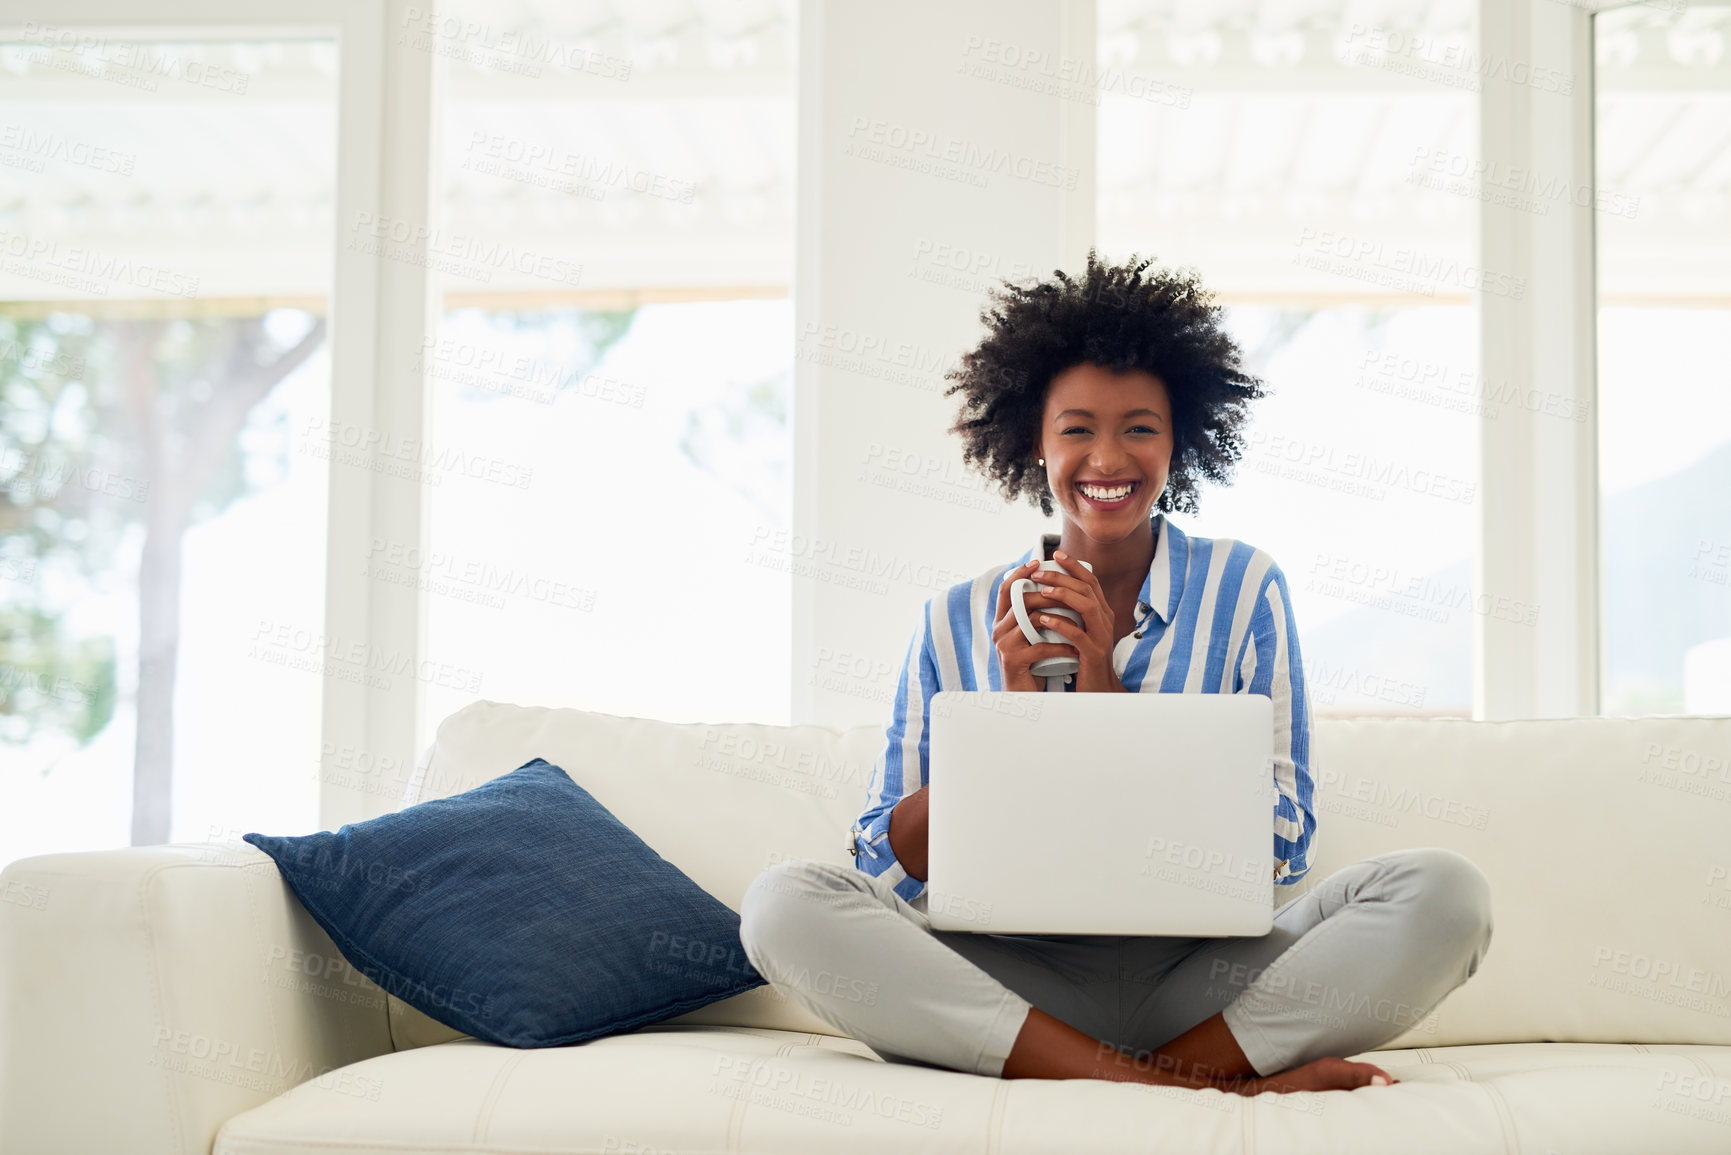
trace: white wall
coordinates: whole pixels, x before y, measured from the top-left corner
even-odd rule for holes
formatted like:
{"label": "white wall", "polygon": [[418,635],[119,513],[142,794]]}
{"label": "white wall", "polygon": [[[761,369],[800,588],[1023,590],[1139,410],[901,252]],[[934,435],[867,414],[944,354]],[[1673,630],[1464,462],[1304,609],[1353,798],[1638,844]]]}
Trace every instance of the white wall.
{"label": "white wall", "polygon": [[845,4],[806,0],[801,9],[793,532],[784,537],[767,531],[754,544],[773,563],[793,566],[792,720],[840,727],[887,722],[900,665],[924,600],[950,584],[1020,555],[1049,523],[1032,505],[1010,505],[962,467],[960,439],[945,432],[957,413],[957,396],[945,397],[943,372],[978,339],[986,287],[998,279],[1080,268],[1093,234],[1095,109],[1083,84],[1076,93],[1051,94],[1036,88],[1093,67],[1094,5],[1044,0]]}

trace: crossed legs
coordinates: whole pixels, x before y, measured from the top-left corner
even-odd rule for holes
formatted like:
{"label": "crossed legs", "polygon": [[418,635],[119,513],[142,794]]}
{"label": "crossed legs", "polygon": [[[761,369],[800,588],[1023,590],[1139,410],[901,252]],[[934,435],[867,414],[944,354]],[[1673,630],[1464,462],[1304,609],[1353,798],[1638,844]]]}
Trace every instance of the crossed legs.
{"label": "crossed legs", "polygon": [[811,862],[780,863],[755,880],[742,903],[741,936],[749,959],[780,993],[889,1058],[1002,1077],[1111,1078],[1260,1090],[1362,1085],[1383,1072],[1336,1058],[1369,1050],[1403,1033],[1476,971],[1492,937],[1488,883],[1471,861],[1452,851],[1429,848],[1382,854],[1344,868],[1277,912],[1268,936],[1223,939],[1091,936],[1037,937],[933,931],[923,913],[881,880],[854,869]]}

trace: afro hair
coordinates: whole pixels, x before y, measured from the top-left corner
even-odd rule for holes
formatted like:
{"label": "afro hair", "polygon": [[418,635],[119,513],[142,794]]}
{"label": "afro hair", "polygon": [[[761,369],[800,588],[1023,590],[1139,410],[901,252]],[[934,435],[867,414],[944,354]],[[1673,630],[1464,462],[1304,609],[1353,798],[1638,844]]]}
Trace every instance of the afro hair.
{"label": "afro hair", "polygon": [[1024,494],[1049,517],[1055,510],[1044,468],[1035,463],[1046,394],[1053,377],[1084,362],[1118,374],[1141,369],[1160,379],[1168,393],[1173,421],[1173,450],[1167,486],[1155,504],[1166,512],[1194,513],[1199,482],[1229,483],[1243,451],[1243,430],[1250,402],[1264,396],[1263,381],[1243,371],[1240,348],[1221,326],[1221,310],[1191,270],[1149,270],[1154,261],[1133,255],[1121,265],[1106,265],[1089,249],[1086,270],[1078,281],[1056,269],[1051,279],[1028,285],[1004,281],[992,288],[980,315],[987,336],[948,373],[945,394],[962,393],[961,413],[949,430],[964,438],[964,464],[974,464],[1013,501]]}

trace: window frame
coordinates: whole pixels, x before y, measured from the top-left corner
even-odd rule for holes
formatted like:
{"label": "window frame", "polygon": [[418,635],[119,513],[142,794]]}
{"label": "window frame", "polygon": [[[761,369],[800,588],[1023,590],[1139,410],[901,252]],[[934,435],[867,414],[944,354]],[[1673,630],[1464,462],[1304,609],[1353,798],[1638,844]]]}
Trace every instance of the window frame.
{"label": "window frame", "polygon": [[[1487,380],[1523,382],[1586,406],[1588,421],[1563,423],[1509,411],[1483,419],[1477,577],[1481,593],[1539,606],[1538,624],[1529,627],[1483,611],[1475,617],[1474,718],[1596,715],[1600,709],[1601,648],[1598,539],[1595,234],[1590,208],[1543,219],[1482,205],[1477,245],[1483,266],[1524,278],[1529,291],[1521,300],[1480,296],[1481,368]],[[420,439],[430,411],[417,351],[437,320],[438,301],[424,264],[385,262],[344,247],[345,233],[366,214],[432,221],[443,67],[436,53],[391,51],[392,29],[406,23],[411,5],[400,0],[61,0],[53,23],[136,35],[331,36],[338,44],[339,73],[334,270],[330,299],[331,422]],[[1486,78],[1480,96],[1481,147],[1486,160],[1562,172],[1591,186],[1594,173],[1593,21],[1595,13],[1625,4],[1559,4],[1549,0],[1479,0],[1479,51],[1558,69],[1578,79],[1563,97]],[[426,598],[415,588],[368,582],[364,572],[371,541],[383,538],[418,549],[427,539],[428,497],[421,485],[359,469],[332,469],[327,524],[326,635],[418,662],[425,649]],[[397,679],[394,690],[326,679],[320,748],[414,761],[420,694],[416,679]],[[390,810],[396,801],[321,780],[319,819],[328,829]],[[801,202],[822,196],[826,170],[803,113],[797,168]],[[1091,56],[1094,5],[1084,0],[1067,19],[1064,51]],[[804,56],[822,19],[820,0],[802,0],[801,92],[824,63]],[[0,0],[0,24],[15,39],[42,11],[24,0]],[[806,274],[823,264],[813,230],[796,229],[796,269]],[[1086,213],[1063,223],[1069,248],[1083,249],[1094,225]],[[795,462],[815,457],[812,422],[795,421]],[[795,636],[806,639],[818,624],[796,590]],[[808,502],[795,500],[795,529],[823,533]],[[1092,132],[1077,122],[1074,147],[1092,157]],[[795,693],[794,722],[807,721],[810,704]]]}
{"label": "window frame", "polygon": [[[330,427],[380,430],[419,442],[428,412],[419,350],[436,317],[433,287],[424,262],[386,261],[343,246],[349,223],[395,217],[431,221],[431,174],[437,170],[436,90],[445,72],[436,53],[391,51],[391,29],[408,23],[407,0],[62,0],[53,13],[54,27],[99,29],[109,35],[145,38],[179,35],[232,39],[313,36],[335,39],[338,49],[337,145],[332,282],[329,299]],[[372,540],[381,538],[420,548],[427,528],[427,495],[420,484],[358,468],[332,468],[328,481],[325,638],[364,646],[368,654],[407,655],[418,667],[425,639],[425,598],[413,587],[369,582],[364,569]],[[419,681],[392,678],[390,689],[327,677],[322,692],[321,750],[402,759],[400,765],[415,765]],[[375,797],[320,775],[319,821],[326,830],[396,808],[396,799]],[[0,0],[0,30],[16,41],[30,24],[43,24],[41,6],[24,0]]]}

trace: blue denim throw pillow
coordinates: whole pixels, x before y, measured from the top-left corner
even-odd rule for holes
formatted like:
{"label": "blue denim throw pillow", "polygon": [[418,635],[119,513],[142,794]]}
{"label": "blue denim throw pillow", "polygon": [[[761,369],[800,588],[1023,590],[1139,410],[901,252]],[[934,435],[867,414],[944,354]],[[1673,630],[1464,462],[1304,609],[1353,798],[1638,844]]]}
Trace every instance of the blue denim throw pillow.
{"label": "blue denim throw pillow", "polygon": [[661,857],[559,768],[540,758],[465,793],[327,832],[287,838],[248,833],[244,839],[273,857],[290,888],[351,964],[389,993],[455,1030],[513,1048],[576,1044],[656,1022],[764,984],[739,941],[740,917]]}

